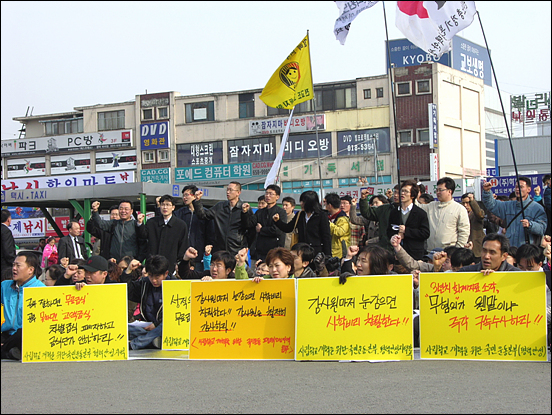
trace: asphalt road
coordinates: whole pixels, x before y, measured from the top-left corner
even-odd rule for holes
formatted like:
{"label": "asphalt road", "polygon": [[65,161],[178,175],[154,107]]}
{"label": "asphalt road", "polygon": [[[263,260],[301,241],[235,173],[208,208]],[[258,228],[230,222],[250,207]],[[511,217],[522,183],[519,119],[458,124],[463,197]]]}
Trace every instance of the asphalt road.
{"label": "asphalt road", "polygon": [[114,362],[99,362],[23,363],[6,361],[1,362],[1,413],[226,413],[533,413],[551,414],[551,363],[456,361],[358,362],[229,361],[149,360],[133,360]]}

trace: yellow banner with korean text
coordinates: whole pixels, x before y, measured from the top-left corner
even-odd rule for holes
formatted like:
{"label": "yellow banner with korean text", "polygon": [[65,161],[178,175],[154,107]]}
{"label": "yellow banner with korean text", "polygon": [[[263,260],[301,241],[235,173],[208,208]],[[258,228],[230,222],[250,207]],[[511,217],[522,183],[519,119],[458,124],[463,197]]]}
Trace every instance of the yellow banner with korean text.
{"label": "yellow banner with korean text", "polygon": [[253,359],[294,360],[295,328],[295,279],[267,279],[258,283],[248,280],[224,280],[205,282],[197,281],[191,282],[191,321],[189,359]]}
{"label": "yellow banner with korean text", "polygon": [[297,313],[296,360],[413,360],[413,292],[411,275],[387,275],[385,276],[361,276],[349,277],[344,285],[339,285],[339,278],[297,279]]}
{"label": "yellow banner with korean text", "polygon": [[106,285],[86,285],[80,292],[74,286],[40,287],[25,288],[23,298],[23,325],[22,362],[84,361],[123,360],[128,359],[128,343],[127,284],[108,284]]}
{"label": "yellow banner with korean text", "polygon": [[273,74],[262,91],[260,98],[266,105],[275,108],[291,109],[298,104],[313,99],[314,95],[313,88],[309,47],[310,49],[310,43],[308,35],[298,44]]}
{"label": "yellow banner with korean text", "polygon": [[546,332],[547,320],[545,274],[541,272],[495,272],[485,277],[480,273],[421,273],[420,278],[420,358],[425,359],[500,360],[519,361],[547,361]]}
{"label": "yellow banner with korean text", "polygon": [[162,350],[188,350],[190,341],[191,296],[190,298],[192,280],[166,280],[162,282],[163,300],[163,335]]}

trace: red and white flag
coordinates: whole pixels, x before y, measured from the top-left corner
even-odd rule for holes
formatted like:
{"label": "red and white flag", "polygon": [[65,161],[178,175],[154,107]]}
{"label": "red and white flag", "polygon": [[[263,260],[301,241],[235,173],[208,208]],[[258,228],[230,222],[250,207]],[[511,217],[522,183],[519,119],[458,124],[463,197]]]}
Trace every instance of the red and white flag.
{"label": "red and white flag", "polygon": [[476,13],[475,1],[397,1],[396,25],[411,42],[436,58],[450,50],[453,36],[458,32],[469,26],[472,22]]}
{"label": "red and white flag", "polygon": [[352,22],[361,12],[375,5],[379,1],[335,1],[340,13],[340,15],[336,21],[334,27],[334,32],[336,39],[340,41],[341,45],[344,45],[347,36]]}

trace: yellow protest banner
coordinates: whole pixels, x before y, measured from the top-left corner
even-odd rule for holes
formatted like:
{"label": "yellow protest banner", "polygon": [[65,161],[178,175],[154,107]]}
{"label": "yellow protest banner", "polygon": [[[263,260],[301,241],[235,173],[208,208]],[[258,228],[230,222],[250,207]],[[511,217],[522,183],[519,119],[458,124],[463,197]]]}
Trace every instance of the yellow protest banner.
{"label": "yellow protest banner", "polygon": [[24,289],[23,308],[23,325],[22,362],[80,361],[126,360],[128,356],[127,321],[127,284],[108,284],[106,285],[87,285],[78,292],[74,286],[44,287],[33,287]]}
{"label": "yellow protest banner", "polygon": [[250,280],[225,280],[205,282],[195,281],[191,283],[192,316],[191,321],[189,359],[293,359],[295,331],[295,279],[268,280],[257,283]]}
{"label": "yellow protest banner", "polygon": [[420,358],[427,359],[501,360],[522,361],[547,361],[546,332],[546,307],[545,274],[541,272],[494,272],[487,276],[480,273],[421,273],[420,278]]}
{"label": "yellow protest banner", "polygon": [[191,280],[165,280],[162,287],[163,297],[163,335],[162,350],[188,350],[190,341],[190,332],[191,300],[190,296],[191,288]]}
{"label": "yellow protest banner", "polygon": [[339,278],[297,279],[297,315],[296,360],[413,360],[413,291],[411,275],[387,275],[381,276],[349,277],[344,285],[339,285]]}

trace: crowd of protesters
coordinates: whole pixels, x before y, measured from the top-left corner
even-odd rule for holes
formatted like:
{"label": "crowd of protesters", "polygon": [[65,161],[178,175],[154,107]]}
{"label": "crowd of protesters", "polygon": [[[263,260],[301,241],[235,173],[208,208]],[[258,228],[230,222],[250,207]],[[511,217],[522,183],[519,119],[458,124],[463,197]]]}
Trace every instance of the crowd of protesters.
{"label": "crowd of protesters", "polygon": [[[6,321],[2,326],[2,358],[21,359],[21,304],[18,300],[22,287],[73,285],[79,290],[90,284],[126,283],[128,288],[129,345],[131,349],[160,348],[162,328],[162,281],[166,279],[193,279],[207,281],[222,279],[250,279],[260,284],[265,279],[335,277],[344,285],[351,276],[382,275],[412,273],[413,292],[416,297],[420,272],[480,272],[486,275],[496,271],[545,271],[547,275],[547,297],[548,325],[550,329],[550,273],[551,251],[550,222],[550,174],[543,177],[544,189],[533,188],[529,178],[520,175],[512,201],[493,196],[491,183],[482,183],[482,201],[476,201],[472,192],[464,194],[459,204],[452,198],[457,184],[451,177],[444,177],[437,181],[435,201],[417,181],[407,180],[382,195],[369,195],[366,189],[362,190],[360,200],[330,192],[321,200],[316,192],[308,190],[300,194],[298,211],[294,197],[285,197],[278,206],[281,190],[277,184],[268,186],[256,209],[241,200],[241,183],[232,181],[226,188],[226,198],[207,210],[201,202],[203,192],[192,185],[184,187],[182,198],[185,207],[176,210],[177,200],[168,194],[157,198],[155,217],[145,221],[144,211],[134,214],[132,201],[124,200],[109,208],[110,220],[100,218],[100,202],[95,201],[86,228],[97,240],[90,257],[81,236],[79,222],[72,220],[67,225],[68,235],[60,239],[57,248],[55,238],[49,238],[34,251],[16,253],[9,233],[9,212],[2,209],[2,300]],[[415,309],[420,301],[415,297]],[[135,321],[147,322],[136,326]]]}

